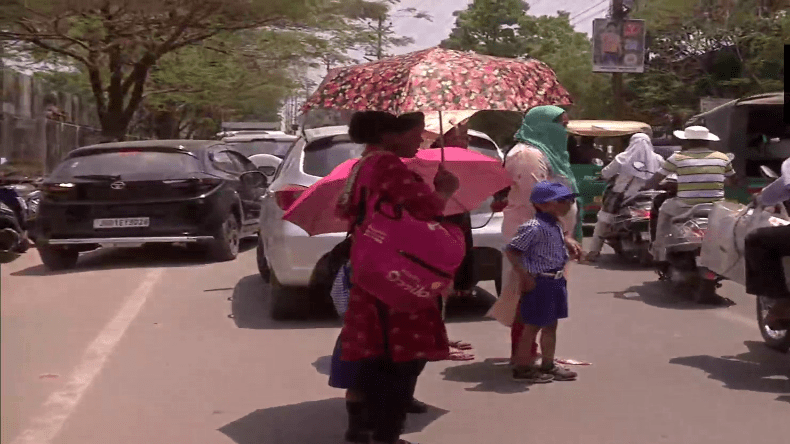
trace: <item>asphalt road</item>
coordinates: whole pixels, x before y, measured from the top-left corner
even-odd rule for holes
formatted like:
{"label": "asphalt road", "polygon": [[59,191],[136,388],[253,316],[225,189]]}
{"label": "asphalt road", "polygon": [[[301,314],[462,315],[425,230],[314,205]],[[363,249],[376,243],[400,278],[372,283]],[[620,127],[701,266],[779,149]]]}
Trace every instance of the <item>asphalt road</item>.
{"label": "asphalt road", "polygon": [[[340,324],[332,319],[285,323],[272,321],[268,315],[268,288],[256,273],[254,250],[244,251],[236,261],[212,264],[178,249],[96,251],[83,256],[76,271],[48,274],[33,249],[15,262],[2,266],[1,339],[2,444],[128,444],[151,443],[184,444],[220,443],[255,444],[341,443],[345,424],[343,392],[326,386],[329,358]],[[736,285],[728,283],[719,292],[737,304],[727,308],[697,307],[671,291],[652,271],[621,265],[613,256],[605,256],[599,266],[574,265],[570,279],[571,317],[560,325],[558,355],[593,363],[577,367],[579,380],[530,387],[510,380],[508,371],[496,361],[509,355],[509,331],[482,316],[491,302],[490,294],[450,306],[450,337],[474,343],[478,360],[468,363],[430,363],[419,383],[417,397],[433,406],[429,414],[410,417],[406,438],[425,443],[665,443],[714,444],[738,443],[785,444],[790,442],[790,356],[765,349],[755,323],[754,302]],[[491,282],[481,287],[493,291]]]}

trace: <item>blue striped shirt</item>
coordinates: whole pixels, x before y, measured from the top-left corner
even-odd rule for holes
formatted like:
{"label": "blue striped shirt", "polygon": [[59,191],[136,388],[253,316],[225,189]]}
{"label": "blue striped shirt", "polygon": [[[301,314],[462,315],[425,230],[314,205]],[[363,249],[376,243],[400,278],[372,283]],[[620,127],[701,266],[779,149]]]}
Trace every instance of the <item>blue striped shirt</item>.
{"label": "blue striped shirt", "polygon": [[341,267],[334,281],[330,294],[337,312],[340,317],[343,318],[348,308],[348,303],[350,295],[350,290],[351,286],[350,281],[350,264],[348,263]]}
{"label": "blue striped shirt", "polygon": [[557,271],[563,269],[569,258],[561,226],[554,216],[541,212],[537,212],[535,217],[520,226],[516,235],[505,248],[521,252],[522,264],[529,273],[534,274]]}

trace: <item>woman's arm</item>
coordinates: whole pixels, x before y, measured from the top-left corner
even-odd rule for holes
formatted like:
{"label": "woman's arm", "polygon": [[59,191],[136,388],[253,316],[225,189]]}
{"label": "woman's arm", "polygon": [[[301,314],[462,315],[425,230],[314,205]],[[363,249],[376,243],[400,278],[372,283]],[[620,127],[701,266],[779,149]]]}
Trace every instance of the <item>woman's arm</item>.
{"label": "woman's arm", "polygon": [[605,167],[601,171],[601,175],[604,179],[608,180],[618,174],[621,166],[620,162],[616,159],[614,159]]}

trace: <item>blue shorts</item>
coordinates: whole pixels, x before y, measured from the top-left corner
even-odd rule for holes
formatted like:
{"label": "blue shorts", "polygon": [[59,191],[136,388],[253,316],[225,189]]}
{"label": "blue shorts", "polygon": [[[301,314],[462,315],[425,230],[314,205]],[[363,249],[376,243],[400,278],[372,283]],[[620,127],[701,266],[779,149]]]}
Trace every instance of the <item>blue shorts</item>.
{"label": "blue shorts", "polygon": [[539,276],[535,278],[536,282],[536,287],[532,291],[522,295],[520,305],[520,312],[523,323],[529,325],[544,327],[554,324],[557,320],[567,318],[568,316],[568,306],[567,281],[563,278],[557,279]]}
{"label": "blue shorts", "polygon": [[363,361],[345,361],[341,360],[341,356],[342,350],[340,337],[338,337],[332,357],[331,362],[331,366],[329,380],[330,387],[345,389],[353,389],[358,388],[359,376]]}

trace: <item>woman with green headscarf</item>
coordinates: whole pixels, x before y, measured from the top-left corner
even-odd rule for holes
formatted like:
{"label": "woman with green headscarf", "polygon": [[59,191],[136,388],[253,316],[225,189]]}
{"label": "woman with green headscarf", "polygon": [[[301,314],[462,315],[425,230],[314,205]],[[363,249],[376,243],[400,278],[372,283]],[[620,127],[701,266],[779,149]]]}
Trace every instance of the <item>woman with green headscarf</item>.
{"label": "woman with green headscarf", "polygon": [[[555,106],[538,106],[526,113],[521,126],[515,136],[517,144],[506,153],[505,167],[514,179],[507,198],[507,206],[503,211],[502,234],[506,240],[514,237],[520,225],[535,217],[535,210],[530,201],[532,189],[536,183],[547,180],[562,182],[578,194],[578,188],[570,164],[569,154],[567,150],[567,130],[568,116],[562,108]],[[488,314],[507,326],[512,326],[513,355],[523,327],[516,319],[517,308],[520,297],[518,278],[508,261],[503,261],[503,283],[500,297]],[[582,238],[579,208],[575,203],[569,214],[561,219],[569,248],[581,250],[580,243]],[[536,343],[533,347],[533,353],[538,348]]]}

